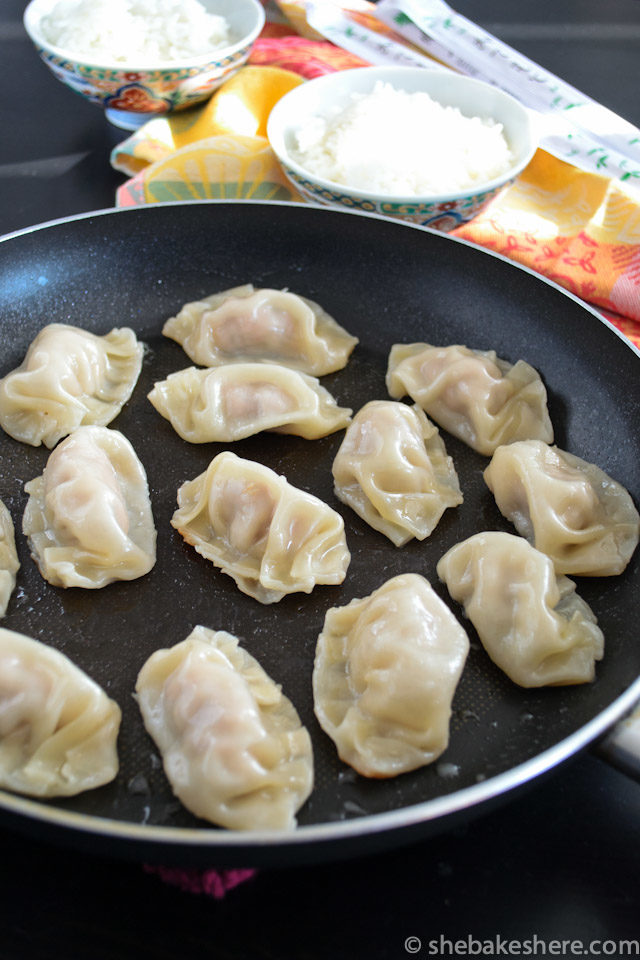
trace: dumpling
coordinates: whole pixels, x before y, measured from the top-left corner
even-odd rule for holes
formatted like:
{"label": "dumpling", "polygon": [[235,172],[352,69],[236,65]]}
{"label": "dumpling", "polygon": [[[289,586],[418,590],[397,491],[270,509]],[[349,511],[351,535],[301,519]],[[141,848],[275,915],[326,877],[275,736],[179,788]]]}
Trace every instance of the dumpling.
{"label": "dumpling", "polygon": [[16,581],[16,574],[20,566],[17,555],[13,523],[9,511],[2,501],[0,501],[0,618],[5,615],[11,595],[14,589]]}
{"label": "dumpling", "polygon": [[313,674],[314,709],[320,725],[336,744],[340,758],[367,777],[391,777],[427,764],[439,757],[448,745],[452,699],[468,654],[469,642],[465,631],[423,576],[410,573],[391,578],[369,596],[328,611],[317,645]]}
{"label": "dumpling", "polygon": [[520,359],[514,366],[497,357],[494,351],[477,351],[458,345],[438,347],[423,343],[393,345],[390,353],[387,377],[387,387],[391,396],[398,399],[408,394],[437,424],[481,454],[491,455],[499,445],[523,439],[539,439],[549,442],[553,441],[553,430],[548,412],[546,390],[537,371]]}
{"label": "dumpling", "polygon": [[51,324],[43,328],[31,344],[21,366],[0,380],[0,426],[14,439],[36,446],[44,443],[49,449],[79,426],[91,424],[105,426],[115,418],[131,395],[140,373],[144,346],[138,342],[135,333],[129,328],[114,329],[103,337],[66,324]]}
{"label": "dumpling", "polygon": [[336,496],[349,506],[371,526],[384,534],[397,546],[405,545],[412,537],[422,540],[431,534],[446,508],[461,504],[463,500],[455,468],[436,427],[428,419],[420,408],[393,401],[370,401],[358,412],[347,431],[333,463]]}
{"label": "dumpling", "polygon": [[198,552],[234,579],[240,590],[265,604],[276,602],[292,592],[310,592],[316,584],[339,584],[344,580],[350,557],[346,542],[343,521],[339,514],[318,498],[292,486],[283,477],[261,464],[240,458],[226,450],[214,458],[204,473],[182,485],[178,492],[178,508],[170,522]]}
{"label": "dumpling", "polygon": [[43,577],[54,586],[100,588],[116,580],[132,580],[144,575],[154,566],[156,558],[156,535],[145,471],[129,441],[119,432],[105,427],[88,426],[78,428],[51,453],[43,474],[24,485],[29,497],[23,520],[23,530]]}
{"label": "dumpling", "polygon": [[250,283],[186,304],[176,316],[168,319],[163,328],[163,334],[179,343],[194,363],[204,366],[215,366],[232,361],[268,360],[294,368],[317,377],[342,369],[358,341],[345,330],[315,302],[285,290],[257,289]]}
{"label": "dumpling", "polygon": [[117,740],[121,717],[120,708],[98,685],[64,655],[53,648],[19,633],[0,628],[0,788],[39,797],[71,796],[110,782],[118,772]]}
{"label": "dumpling", "polygon": [[516,683],[523,687],[574,684],[592,681],[595,675],[595,662],[603,658],[604,638],[591,609],[575,592],[575,583],[564,576],[557,576],[552,561],[520,537],[504,532],[482,532],[457,544],[442,557],[437,566],[438,575],[446,584],[452,598],[462,604],[490,658]]}
{"label": "dumpling", "polygon": [[166,380],[157,382],[147,397],[156,409],[167,419],[182,438],[192,443],[231,442],[266,430],[313,439],[325,436],[346,426],[351,420],[351,410],[339,407],[331,394],[313,377],[279,364],[261,363],[233,363],[218,367],[201,369],[192,367],[171,374]]}
{"label": "dumpling", "polygon": [[640,517],[627,490],[596,466],[560,449],[535,441],[525,441],[498,448],[483,475],[501,512],[529,542],[552,559],[557,572],[585,576],[610,576],[622,573],[636,548],[640,531]]}
{"label": "dumpling", "polygon": [[307,799],[313,787],[313,761],[311,740],[292,704],[258,663],[231,634],[197,625],[185,640],[171,648],[156,651],[141,668],[135,689],[145,726],[162,754],[165,772],[177,797],[193,814],[221,826],[241,830],[290,830],[296,826],[295,814]]}

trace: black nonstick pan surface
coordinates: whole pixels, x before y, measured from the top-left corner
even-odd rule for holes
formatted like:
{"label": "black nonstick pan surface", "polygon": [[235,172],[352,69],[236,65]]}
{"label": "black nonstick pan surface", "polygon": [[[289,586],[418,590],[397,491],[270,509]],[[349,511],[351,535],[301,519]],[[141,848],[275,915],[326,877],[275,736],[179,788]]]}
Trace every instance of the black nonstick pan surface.
{"label": "black nonstick pan surface", "polygon": [[[449,749],[436,764],[388,781],[367,781],[342,764],[312,714],[311,677],[315,646],[327,609],[366,595],[397,573],[413,571],[423,574],[462,620],[435,572],[437,561],[451,545],[481,529],[508,529],[481,477],[488,460],[443,433],[466,497],[461,508],[447,511],[430,539],[397,549],[333,497],[331,465],[343,432],[318,441],[266,433],[231,445],[237,455],[260,461],[329,503],[343,515],[352,559],[345,582],[264,606],[238,591],[233,581],[196,554],[170,525],[179,485],[203,471],[222,444],[188,445],[145,399],[154,381],[191,364],[179,345],[161,336],[162,324],[186,302],[241,283],[287,288],[318,302],[360,341],[346,369],[321,380],[342,405],[356,410],[368,400],[387,397],[384,380],[389,349],[394,342],[461,343],[535,365],[546,383],[557,445],[601,466],[640,500],[640,367],[637,352],[600,317],[571,296],[523,268],[446,235],[376,217],[294,204],[203,202],[100,212],[23,231],[0,242],[0,377],[18,365],[43,324],[65,321],[102,334],[115,326],[131,326],[148,346],[142,374],[131,400],[111,425],[129,437],[148,473],[158,537],[158,563],[146,578],[93,591],[53,588],[41,578],[21,532],[25,482],[41,473],[50,452],[0,437],[0,493],[15,522],[21,567],[3,626],[31,635],[63,651],[107,690],[121,705],[120,772],[114,783],[72,799],[41,802],[0,792],[0,819],[18,829],[59,842],[128,857],[209,865],[296,863],[369,852],[427,835],[479,810],[560,763],[604,732],[640,695],[640,650],[637,608],[640,580],[637,556],[621,577],[578,580],[578,591],[595,611],[606,638],[606,651],[593,685],[525,691],[511,683],[489,660],[468,623],[471,651],[454,700]],[[138,670],[153,651],[182,641],[197,623],[236,634],[295,704],[314,741],[316,784],[293,835],[233,834],[197,820],[172,796],[154,745],[145,732],[133,695]]]}

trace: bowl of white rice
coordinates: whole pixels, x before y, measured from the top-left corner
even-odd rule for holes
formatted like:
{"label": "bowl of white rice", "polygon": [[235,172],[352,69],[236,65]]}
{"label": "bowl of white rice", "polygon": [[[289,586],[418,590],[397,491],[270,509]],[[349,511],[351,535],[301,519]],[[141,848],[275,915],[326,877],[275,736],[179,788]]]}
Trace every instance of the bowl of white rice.
{"label": "bowl of white rice", "polygon": [[530,114],[517,100],[493,86],[449,71],[407,67],[361,67],[311,80],[287,93],[272,110],[267,127],[268,139],[289,180],[303,197],[312,202],[373,212],[449,231],[478,215],[526,167],[536,150],[536,139]]}
{"label": "bowl of white rice", "polygon": [[245,63],[265,21],[264,10],[259,0],[31,0],[24,13],[24,27],[41,57],[55,76],[74,91],[105,108],[108,119],[120,127],[134,129],[153,117],[182,109],[204,100]]}

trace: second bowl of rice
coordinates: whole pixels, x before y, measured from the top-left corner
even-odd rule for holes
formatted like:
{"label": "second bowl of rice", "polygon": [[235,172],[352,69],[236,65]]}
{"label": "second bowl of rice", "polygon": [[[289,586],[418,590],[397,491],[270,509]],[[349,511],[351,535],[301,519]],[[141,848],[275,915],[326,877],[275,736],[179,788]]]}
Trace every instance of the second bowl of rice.
{"label": "second bowl of rice", "polygon": [[55,76],[75,92],[106,109],[107,119],[126,129],[133,129],[153,117],[182,109],[204,100],[245,63],[265,21],[264,10],[259,0],[31,0],[24,12],[24,27],[41,57]]}

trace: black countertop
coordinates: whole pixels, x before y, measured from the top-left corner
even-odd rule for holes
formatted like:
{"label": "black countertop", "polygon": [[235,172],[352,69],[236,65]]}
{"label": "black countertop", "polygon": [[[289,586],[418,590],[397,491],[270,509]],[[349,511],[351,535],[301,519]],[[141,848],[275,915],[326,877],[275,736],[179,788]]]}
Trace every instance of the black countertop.
{"label": "black countertop", "polygon": [[[432,839],[383,854],[345,862],[263,870],[219,901],[174,889],[139,865],[52,846],[29,835],[0,829],[0,957],[4,960],[31,958],[185,958],[205,957],[310,958],[338,958],[470,955],[530,955],[625,956],[620,940],[640,939],[640,786],[587,752],[493,811]],[[101,110],[68,91],[41,64],[20,25],[25,0],[3,0],[0,9],[0,234],[60,217],[113,206],[116,187],[125,179],[109,167],[108,154],[124,133],[106,123]],[[505,0],[459,0],[456,9],[639,126],[640,3],[636,0],[519,0],[518,5]]]}

